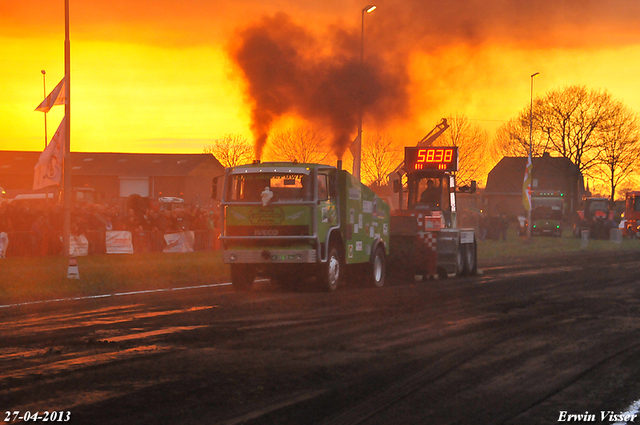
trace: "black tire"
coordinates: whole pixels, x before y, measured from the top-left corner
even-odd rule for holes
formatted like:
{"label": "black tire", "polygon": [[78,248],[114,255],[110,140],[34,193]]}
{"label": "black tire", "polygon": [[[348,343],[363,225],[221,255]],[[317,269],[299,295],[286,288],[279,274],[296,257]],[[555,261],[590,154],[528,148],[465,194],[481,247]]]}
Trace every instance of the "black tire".
{"label": "black tire", "polygon": [[249,265],[243,264],[231,264],[231,279],[233,288],[235,292],[246,292],[250,290],[253,283],[256,275],[255,268]]}
{"label": "black tire", "polygon": [[446,268],[442,267],[437,267],[437,271],[438,279],[442,280],[447,279],[448,279],[448,274]]}
{"label": "black tire", "polygon": [[378,246],[375,251],[372,260],[370,264],[369,274],[370,286],[379,288],[383,287],[385,283],[386,265],[385,253],[382,247]]}
{"label": "black tire", "polygon": [[339,251],[334,247],[330,247],[327,262],[319,264],[321,268],[318,277],[322,289],[328,292],[334,292],[341,285],[343,270],[343,262]]}
{"label": "black tire", "polygon": [[475,242],[471,244],[463,244],[464,262],[463,275],[473,275],[477,274],[477,247]]}
{"label": "black tire", "polygon": [[464,253],[465,249],[463,244],[459,243],[458,243],[457,247],[456,258],[456,266],[455,275],[459,277],[463,275],[465,271],[465,262],[464,257],[465,257]]}

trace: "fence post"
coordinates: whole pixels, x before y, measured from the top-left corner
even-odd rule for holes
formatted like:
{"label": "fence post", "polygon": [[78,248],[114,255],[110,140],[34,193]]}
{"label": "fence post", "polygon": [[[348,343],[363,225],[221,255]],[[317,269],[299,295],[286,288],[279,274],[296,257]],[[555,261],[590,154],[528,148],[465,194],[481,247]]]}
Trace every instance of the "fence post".
{"label": "fence post", "polygon": [[623,235],[622,229],[615,228],[611,228],[613,229],[610,229],[610,240],[617,244],[621,244],[622,240],[622,233]]}
{"label": "fence post", "polygon": [[589,244],[589,230],[582,230],[581,233],[581,246],[582,248],[586,248]]}

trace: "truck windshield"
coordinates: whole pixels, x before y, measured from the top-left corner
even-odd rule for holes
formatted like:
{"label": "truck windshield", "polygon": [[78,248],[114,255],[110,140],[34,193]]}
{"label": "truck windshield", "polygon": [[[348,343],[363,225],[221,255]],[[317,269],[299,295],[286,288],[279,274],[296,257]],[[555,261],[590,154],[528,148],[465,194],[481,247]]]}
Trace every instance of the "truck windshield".
{"label": "truck windshield", "polygon": [[263,197],[263,191],[268,195],[270,203],[277,202],[283,203],[290,202],[299,202],[311,200],[311,187],[309,175],[303,174],[259,173],[242,174],[232,175],[229,184],[227,196],[227,201],[234,202],[261,202]]}
{"label": "truck windshield", "polygon": [[562,214],[559,207],[557,207],[546,205],[539,205],[534,207],[532,211],[532,219],[535,220],[545,219],[548,220],[561,220]]}
{"label": "truck windshield", "polygon": [[420,178],[411,179],[409,183],[409,208],[421,209],[442,210],[443,191],[443,180],[438,177],[424,177]]}
{"label": "truck windshield", "polygon": [[560,219],[562,215],[563,211],[563,203],[561,199],[555,198],[542,198],[534,197],[532,201],[533,201],[533,205],[532,216],[535,219]]}
{"label": "truck windshield", "polygon": [[604,212],[608,211],[608,201],[606,200],[592,200],[589,206],[589,211],[590,215],[593,215],[596,211],[600,211]]}

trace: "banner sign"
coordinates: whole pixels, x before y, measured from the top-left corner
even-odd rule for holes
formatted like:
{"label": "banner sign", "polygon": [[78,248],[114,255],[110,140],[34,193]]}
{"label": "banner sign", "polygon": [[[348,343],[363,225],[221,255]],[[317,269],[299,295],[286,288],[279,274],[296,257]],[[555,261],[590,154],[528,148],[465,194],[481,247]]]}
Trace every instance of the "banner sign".
{"label": "banner sign", "polygon": [[175,233],[169,233],[164,235],[165,240],[167,245],[163,250],[163,252],[170,253],[174,253],[193,252],[194,240],[194,231],[186,231],[185,232]]}
{"label": "banner sign", "polygon": [[70,235],[69,246],[69,255],[84,256],[88,255],[88,241],[85,235],[81,235],[77,236],[73,235]]}
{"label": "banner sign", "polygon": [[107,254],[130,254],[134,253],[132,239],[132,235],[130,231],[106,231],[105,241],[106,245],[106,250]]}

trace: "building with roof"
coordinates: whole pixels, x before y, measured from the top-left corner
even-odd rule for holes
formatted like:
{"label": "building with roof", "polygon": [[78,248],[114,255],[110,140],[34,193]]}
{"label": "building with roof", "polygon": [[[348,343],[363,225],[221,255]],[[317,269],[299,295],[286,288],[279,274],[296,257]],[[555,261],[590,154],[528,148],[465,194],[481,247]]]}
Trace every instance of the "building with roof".
{"label": "building with roof", "polygon": [[[135,194],[145,197],[157,198],[165,196],[184,198],[186,204],[204,207],[211,206],[211,187],[213,178],[224,175],[224,168],[212,154],[157,154],[135,153],[98,153],[72,152],[70,156],[71,187],[90,187],[95,189],[98,202],[106,204],[115,199]],[[31,192],[34,176],[34,168],[42,152],[22,151],[0,151],[0,184],[7,193],[7,197],[11,198],[19,193]]]}
{"label": "building with roof", "polygon": [[[532,191],[534,195],[558,194],[564,198],[565,214],[570,214],[578,210],[585,191],[583,177],[577,166],[570,159],[563,157],[553,157],[546,153],[541,157],[532,157]],[[489,172],[485,190],[483,194],[484,202],[484,210],[489,214],[504,214],[511,217],[525,214],[524,207],[522,201],[524,175],[527,162],[527,157],[505,157]]]}

